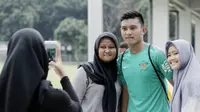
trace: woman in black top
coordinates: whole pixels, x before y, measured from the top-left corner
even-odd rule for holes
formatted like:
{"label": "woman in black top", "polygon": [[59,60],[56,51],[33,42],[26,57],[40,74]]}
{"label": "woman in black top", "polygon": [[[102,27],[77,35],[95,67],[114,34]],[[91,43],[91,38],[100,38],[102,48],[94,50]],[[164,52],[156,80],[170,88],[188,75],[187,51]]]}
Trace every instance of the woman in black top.
{"label": "woman in black top", "polygon": [[61,82],[63,90],[55,89],[51,86],[50,82],[46,80],[48,72],[48,59],[45,48],[43,38],[39,32],[33,29],[29,28],[25,28],[18,31],[14,34],[9,42],[8,46],[7,57],[3,68],[0,77],[0,112],[81,112],[81,107],[78,101],[77,95],[75,93],[67,76],[62,77]]}

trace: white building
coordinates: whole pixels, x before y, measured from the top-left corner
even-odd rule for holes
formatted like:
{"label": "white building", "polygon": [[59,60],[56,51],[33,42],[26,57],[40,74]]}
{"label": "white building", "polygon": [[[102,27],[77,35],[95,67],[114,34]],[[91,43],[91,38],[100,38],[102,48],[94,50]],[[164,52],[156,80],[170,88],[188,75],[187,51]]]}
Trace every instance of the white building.
{"label": "white building", "polygon": [[[170,40],[169,31],[170,26],[169,21],[170,14],[174,16],[176,20],[174,24],[175,24],[175,36],[170,38],[178,39],[176,38],[181,38],[191,42],[195,50],[198,59],[200,60],[200,7],[200,0],[149,0],[150,9],[149,28],[149,34],[151,38],[148,38],[148,41],[164,49],[164,44],[165,46],[166,41]],[[94,46],[93,48],[94,42],[95,40],[98,35],[103,32],[103,10],[102,12],[103,4],[103,0],[88,0],[88,41],[89,39],[88,46],[88,60],[92,60],[93,58],[93,53]]]}

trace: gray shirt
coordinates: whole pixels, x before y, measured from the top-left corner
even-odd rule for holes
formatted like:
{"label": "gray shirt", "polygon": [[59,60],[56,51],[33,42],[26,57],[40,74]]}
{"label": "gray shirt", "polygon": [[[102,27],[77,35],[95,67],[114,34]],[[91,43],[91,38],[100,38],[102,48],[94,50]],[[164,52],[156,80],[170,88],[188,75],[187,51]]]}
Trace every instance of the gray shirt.
{"label": "gray shirt", "polygon": [[[104,86],[102,85],[97,84],[93,82],[92,81],[88,76],[88,79],[85,70],[81,67],[80,67],[74,77],[72,84],[78,96],[78,97],[83,109],[83,112],[103,112],[102,103],[104,90]],[[116,112],[118,112],[118,108],[119,100],[121,93],[121,89],[119,77],[115,83],[116,92],[117,92],[116,96],[117,100],[116,105]]]}

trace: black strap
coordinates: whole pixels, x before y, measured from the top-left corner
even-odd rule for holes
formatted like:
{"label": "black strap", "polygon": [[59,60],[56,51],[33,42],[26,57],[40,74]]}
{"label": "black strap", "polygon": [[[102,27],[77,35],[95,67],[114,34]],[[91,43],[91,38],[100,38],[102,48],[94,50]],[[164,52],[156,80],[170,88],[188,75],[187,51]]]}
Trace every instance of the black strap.
{"label": "black strap", "polygon": [[[93,66],[92,68],[92,63],[90,62],[88,62],[88,65],[94,74]],[[88,74],[87,77],[86,87],[88,87],[90,83],[89,81],[90,81]]]}
{"label": "black strap", "polygon": [[[85,98],[86,96],[87,89],[90,83],[90,79],[88,75],[87,76],[87,71],[86,74],[87,79],[86,84],[86,90],[84,95],[82,99],[86,99]],[[88,62],[87,64],[94,73],[94,70],[93,70],[91,62]],[[82,66],[80,64],[78,68]],[[79,103],[83,104],[82,103],[83,100]]]}
{"label": "black strap", "polygon": [[122,68],[122,63],[125,52],[125,50],[122,54],[121,58],[120,59],[120,66],[121,72],[123,75]]}
{"label": "black strap", "polygon": [[[119,56],[120,62],[120,69],[121,75],[123,75],[122,68],[122,63],[125,52],[126,51],[124,51],[121,56],[120,58]],[[118,110],[120,110],[122,109],[122,94],[120,94],[119,102],[118,106]],[[122,89],[122,86],[121,87]],[[119,112],[120,112],[121,111],[119,111]]]}
{"label": "black strap", "polygon": [[[93,66],[92,68],[92,64],[93,63],[90,62],[86,63],[92,71],[94,74]],[[90,83],[89,80],[90,82],[89,77],[90,76],[86,75],[87,79],[86,83],[86,87],[88,87]],[[83,65],[78,65],[77,69],[78,68],[79,68]],[[86,73],[87,75],[87,72]]]}
{"label": "black strap", "polygon": [[156,73],[159,79],[164,90],[168,100],[169,100],[167,92],[165,85],[157,71],[155,66],[152,61],[150,54],[150,51],[151,45],[149,45],[148,50],[148,56],[151,63],[154,69],[154,70]]}

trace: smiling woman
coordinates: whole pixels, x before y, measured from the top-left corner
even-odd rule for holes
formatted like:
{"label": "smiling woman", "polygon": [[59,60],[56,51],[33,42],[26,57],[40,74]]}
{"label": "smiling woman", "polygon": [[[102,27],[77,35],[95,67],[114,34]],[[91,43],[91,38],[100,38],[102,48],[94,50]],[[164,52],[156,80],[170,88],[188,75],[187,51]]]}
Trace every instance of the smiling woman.
{"label": "smiling woman", "polygon": [[117,39],[115,35],[109,32],[103,32],[105,33],[100,34],[96,40],[95,42],[94,53],[95,51],[93,62],[89,62],[80,66],[77,71],[73,79],[72,84],[78,96],[82,106],[83,110],[83,112],[118,112],[119,108],[119,104],[121,91],[120,81],[118,77],[117,76],[117,67],[118,47],[118,43]]}
{"label": "smiling woman", "polygon": [[174,47],[171,43],[168,50],[167,58],[168,62],[170,65],[172,69],[179,69],[180,65],[180,57],[178,51],[175,46]]}
{"label": "smiling woman", "polygon": [[200,74],[199,76],[200,70],[200,64],[195,55],[192,45],[188,42],[184,40],[180,39],[173,41],[166,42],[166,52],[168,60],[168,62],[173,70],[174,70],[173,81],[174,81],[173,96],[171,103],[171,112],[189,112],[187,111],[194,112],[199,112],[200,102],[199,97],[200,99],[200,91],[199,93],[200,85]]}
{"label": "smiling woman", "polygon": [[99,58],[105,62],[109,62],[115,58],[117,54],[116,53],[117,50],[116,49],[115,45],[112,40],[113,39],[111,39],[108,37],[104,37],[100,42],[99,49],[98,54],[99,52]]}

